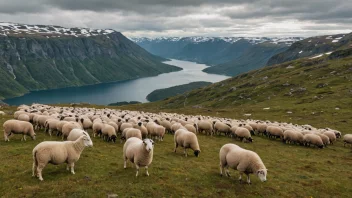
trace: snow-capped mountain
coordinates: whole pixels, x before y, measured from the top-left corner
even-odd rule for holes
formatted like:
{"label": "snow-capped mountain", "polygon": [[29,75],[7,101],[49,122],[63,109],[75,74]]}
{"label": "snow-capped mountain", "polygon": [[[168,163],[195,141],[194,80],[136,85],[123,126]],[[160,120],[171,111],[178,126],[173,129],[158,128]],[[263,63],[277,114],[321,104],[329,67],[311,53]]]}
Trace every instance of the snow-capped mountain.
{"label": "snow-capped mountain", "polygon": [[159,43],[162,42],[177,42],[184,41],[182,42],[200,43],[207,42],[224,41],[228,43],[234,43],[238,41],[243,39],[246,40],[252,44],[257,44],[267,42],[275,44],[284,44],[289,46],[293,43],[305,39],[302,37],[207,37],[196,36],[192,37],[159,37],[155,38],[139,37],[129,38],[136,43],[151,42]]}
{"label": "snow-capped mountain", "polygon": [[30,35],[37,36],[53,37],[68,36],[80,37],[82,36],[86,37],[102,35],[110,34],[111,33],[116,32],[115,30],[107,29],[102,29],[80,28],[67,28],[59,26],[53,25],[30,25],[14,23],[0,22],[0,36],[17,36],[15,35],[22,36],[32,36]]}

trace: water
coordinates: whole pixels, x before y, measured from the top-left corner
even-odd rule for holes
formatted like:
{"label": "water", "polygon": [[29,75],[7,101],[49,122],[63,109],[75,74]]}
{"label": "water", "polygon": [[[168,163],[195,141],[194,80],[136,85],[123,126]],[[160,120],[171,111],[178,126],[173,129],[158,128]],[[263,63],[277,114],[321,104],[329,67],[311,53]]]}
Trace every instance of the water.
{"label": "water", "polygon": [[197,81],[219,82],[228,78],[228,76],[209,74],[201,71],[208,66],[202,64],[198,64],[193,62],[176,60],[172,59],[171,61],[166,61],[165,63],[183,68],[183,71],[161,74],[157,76],[141,78],[139,79],[124,81],[85,86],[81,87],[74,87],[51,90],[35,91],[20,97],[5,100],[3,101],[11,105],[29,104],[36,103],[48,104],[71,103],[86,103],[106,105],[111,103],[125,101],[132,101],[147,102],[146,97],[149,93],[157,89],[170,87]]}

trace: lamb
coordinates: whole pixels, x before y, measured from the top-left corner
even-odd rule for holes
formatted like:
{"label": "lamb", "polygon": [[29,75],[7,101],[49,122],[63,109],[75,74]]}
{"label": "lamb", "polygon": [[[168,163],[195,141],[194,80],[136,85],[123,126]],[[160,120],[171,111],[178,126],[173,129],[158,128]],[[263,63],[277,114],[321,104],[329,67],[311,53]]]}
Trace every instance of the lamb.
{"label": "lamb", "polygon": [[90,138],[89,134],[85,131],[81,129],[72,129],[72,130],[67,138],[68,141],[76,141],[80,136],[84,135]]}
{"label": "lamb", "polygon": [[253,142],[253,139],[252,139],[250,131],[246,128],[242,127],[238,127],[235,132],[235,137],[240,139],[242,141],[247,140],[245,141],[252,142]]}
{"label": "lamb", "polygon": [[142,140],[142,133],[139,129],[133,128],[126,128],[122,133],[121,138],[121,143],[122,141],[122,140],[126,140],[132,137],[134,137],[138,138]]}
{"label": "lamb", "polygon": [[139,172],[139,168],[141,167],[145,167],[146,171],[146,175],[149,176],[148,169],[148,167],[151,163],[153,159],[154,142],[150,139],[147,139],[141,140],[135,137],[131,137],[126,141],[124,145],[123,150],[124,168],[126,169],[127,161],[128,160],[135,164],[136,170],[137,168],[136,177],[137,177]]}
{"label": "lamb", "polygon": [[334,132],[330,131],[327,131],[323,133],[325,135],[329,137],[330,141],[330,142],[332,145],[335,140],[336,142],[336,136]]}
{"label": "lamb", "polygon": [[344,146],[344,148],[346,144],[348,144],[352,145],[352,134],[347,134],[343,136]]}
{"label": "lamb", "polygon": [[88,135],[82,135],[75,141],[68,141],[64,142],[54,141],[45,141],[38,144],[33,150],[33,161],[32,176],[38,176],[40,181],[43,181],[42,172],[45,166],[49,163],[56,165],[64,163],[67,163],[67,169],[68,171],[70,166],[71,170],[71,174],[75,174],[74,169],[74,163],[77,162],[81,154],[85,147],[92,147],[93,143]]}
{"label": "lamb", "polygon": [[304,142],[305,146],[310,146],[310,144],[314,144],[312,145],[316,146],[320,148],[323,148],[324,146],[322,139],[320,138],[321,137],[315,134],[307,134],[305,135],[304,136]]}
{"label": "lamb", "polygon": [[7,120],[3,125],[4,133],[4,137],[5,141],[10,141],[9,138],[12,134],[23,134],[21,141],[23,140],[26,141],[26,135],[30,136],[34,141],[36,137],[35,131],[34,133],[33,125],[30,123],[25,121],[13,120]]}
{"label": "lamb", "polygon": [[210,134],[212,137],[213,131],[213,126],[211,122],[206,120],[201,120],[198,122],[198,126],[199,132],[203,131],[207,134]]}
{"label": "lamb", "polygon": [[108,124],[104,124],[104,126],[101,131],[102,131],[102,133],[103,139],[109,142],[109,141],[113,141],[115,144],[117,136],[116,133],[116,131],[114,127]]}
{"label": "lamb", "polygon": [[197,137],[195,134],[184,129],[180,129],[175,132],[174,137],[175,148],[174,151],[176,154],[176,150],[179,145],[184,148],[184,153],[187,158],[187,148],[191,148],[194,152],[194,154],[197,158],[198,157],[201,151],[199,147],[199,145]]}
{"label": "lamb", "polygon": [[249,184],[251,183],[250,179],[249,174],[253,173],[257,175],[262,182],[266,182],[267,170],[264,164],[258,154],[252,151],[244,149],[235,144],[226,144],[221,147],[219,154],[220,162],[220,173],[222,177],[224,169],[225,167],[226,171],[225,172],[228,177],[230,177],[228,167],[235,169],[236,168],[240,173],[239,181],[242,182],[242,176],[244,172],[247,177],[247,183]]}

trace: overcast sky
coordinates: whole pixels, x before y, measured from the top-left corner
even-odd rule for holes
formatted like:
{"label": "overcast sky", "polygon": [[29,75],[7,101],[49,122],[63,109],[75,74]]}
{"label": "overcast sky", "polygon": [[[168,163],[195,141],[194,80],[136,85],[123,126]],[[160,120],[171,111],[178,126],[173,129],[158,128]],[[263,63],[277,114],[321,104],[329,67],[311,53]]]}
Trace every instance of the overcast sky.
{"label": "overcast sky", "polygon": [[118,30],[130,37],[186,36],[310,36],[352,32],[352,0],[0,0],[0,21],[33,24],[49,24],[70,27],[108,28]]}

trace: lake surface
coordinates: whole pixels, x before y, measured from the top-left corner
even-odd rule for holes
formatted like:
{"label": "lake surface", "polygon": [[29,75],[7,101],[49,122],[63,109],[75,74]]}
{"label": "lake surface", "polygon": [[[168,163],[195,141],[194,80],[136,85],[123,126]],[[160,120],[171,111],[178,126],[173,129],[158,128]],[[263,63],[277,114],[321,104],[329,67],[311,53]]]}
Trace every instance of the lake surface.
{"label": "lake surface", "polygon": [[87,103],[105,105],[116,102],[127,101],[131,101],[148,102],[146,96],[151,92],[157,89],[165,88],[197,81],[219,82],[230,77],[227,76],[212,74],[208,74],[201,71],[208,66],[202,64],[198,64],[194,62],[176,60],[172,59],[171,61],[166,61],[165,63],[183,68],[183,71],[161,74],[157,76],[141,78],[133,80],[99,84],[80,87],[74,87],[51,90],[35,91],[20,97],[5,100],[3,101],[10,105],[14,105],[38,103],[45,104],[68,103]]}

